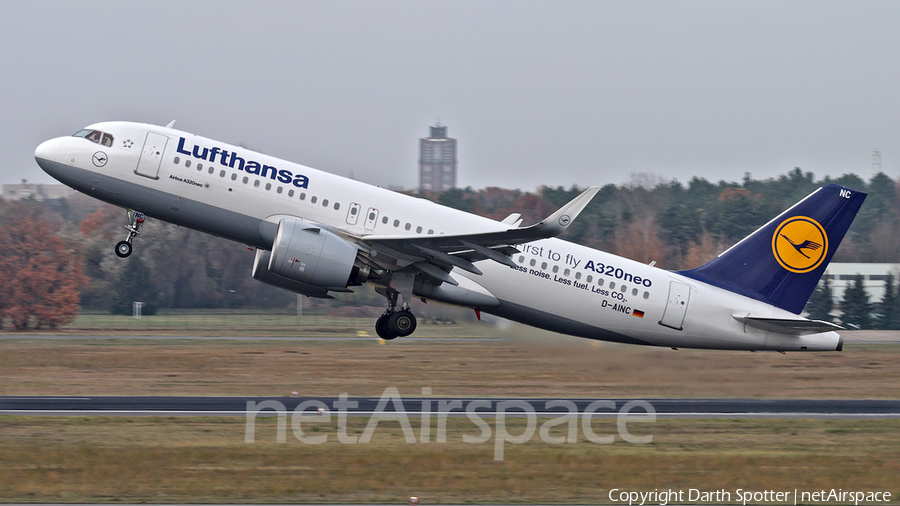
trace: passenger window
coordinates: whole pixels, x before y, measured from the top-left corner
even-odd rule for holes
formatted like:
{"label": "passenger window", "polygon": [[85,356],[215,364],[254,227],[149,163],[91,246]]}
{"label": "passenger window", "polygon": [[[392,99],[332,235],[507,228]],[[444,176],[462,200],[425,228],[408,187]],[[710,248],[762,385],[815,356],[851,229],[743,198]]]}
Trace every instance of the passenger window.
{"label": "passenger window", "polygon": [[[203,167],[202,163],[198,163],[197,165],[197,169],[198,171],[202,171]],[[186,165],[187,167],[187,164]]]}
{"label": "passenger window", "polygon": [[564,274],[564,276],[569,276],[570,274],[570,269],[565,269]]}
{"label": "passenger window", "polygon": [[247,184],[249,179],[245,176],[242,181],[245,184]]}
{"label": "passenger window", "polygon": [[559,267],[556,265],[554,265],[552,270],[554,274],[559,272]]}
{"label": "passenger window", "polygon": [[265,186],[265,190],[267,190],[267,191],[271,189],[271,183],[267,183]]}
{"label": "passenger window", "polygon": [[575,275],[576,280],[577,279],[581,279],[582,272],[581,274],[581,272],[577,272]]}
{"label": "passenger window", "polygon": [[646,291],[643,293],[643,297],[644,299],[648,299],[650,295],[649,292]]}
{"label": "passenger window", "polygon": [[189,168],[191,165],[191,160],[186,160],[184,165]]}
{"label": "passenger window", "polygon": [[424,229],[420,226],[417,226],[416,231],[416,233],[421,234],[423,230]]}
{"label": "passenger window", "polygon": [[294,193],[294,190],[290,189],[292,190],[289,190],[288,195],[289,197],[293,197]]}
{"label": "passenger window", "polygon": [[278,194],[281,194],[283,191],[283,187],[279,186],[276,191],[277,191]]}
{"label": "passenger window", "polygon": [[637,296],[638,294],[638,289],[636,288],[635,287],[632,291],[632,296]]}
{"label": "passenger window", "polygon": [[530,262],[530,266],[533,267],[536,265],[536,261],[535,259],[531,259]]}
{"label": "passenger window", "polygon": [[616,289],[615,288],[616,285],[615,282],[611,282],[609,286],[610,290]]}
{"label": "passenger window", "polygon": [[317,196],[312,196],[310,201],[311,201],[312,204],[315,204],[317,201]]}
{"label": "passenger window", "polygon": [[180,162],[180,158],[176,156],[173,161],[174,163],[174,164],[178,165]]}
{"label": "passenger window", "polygon": [[[210,174],[213,174],[215,170],[215,168],[214,166],[210,166],[208,170],[209,175]],[[190,162],[186,161],[186,165]]]}
{"label": "passenger window", "polygon": [[254,181],[254,187],[259,187],[260,183],[260,182],[258,179]]}
{"label": "passenger window", "polygon": [[520,255],[518,258],[519,263],[524,263],[525,259],[524,260],[524,256]]}
{"label": "passenger window", "polygon": [[237,174],[235,173],[233,173],[231,177],[231,180],[234,181],[237,179]]}
{"label": "passenger window", "polygon": [[394,228],[395,227],[399,227],[400,223],[400,221],[396,219],[395,219],[393,223]]}
{"label": "passenger window", "polygon": [[433,235],[434,233],[433,229],[429,229],[427,233],[429,235]]}
{"label": "passenger window", "polygon": [[323,199],[322,203],[323,207],[327,207],[329,202],[328,199]]}
{"label": "passenger window", "polygon": [[390,219],[386,216],[385,215],[382,219],[382,223],[385,224],[387,224],[389,220]]}
{"label": "passenger window", "polygon": [[301,192],[299,196],[300,201],[301,200],[305,200],[306,196],[306,194],[302,192]]}
{"label": "passenger window", "polygon": [[547,265],[549,265],[545,262],[544,261],[541,265],[541,269],[544,270],[548,269],[547,268]]}
{"label": "passenger window", "polygon": [[226,174],[226,171],[222,170],[221,172],[220,170],[220,177],[223,177],[224,178]]}
{"label": "passenger window", "polygon": [[626,284],[625,286],[624,284],[620,286],[620,291],[623,293],[625,293],[627,289]]}
{"label": "passenger window", "polygon": [[592,275],[588,275],[586,279],[587,284],[592,282]]}
{"label": "passenger window", "polygon": [[410,223],[406,223],[405,228],[405,230],[409,231],[411,229],[411,225]]}
{"label": "passenger window", "polygon": [[598,286],[603,286],[604,284],[604,279],[602,278],[598,278],[597,282]]}
{"label": "passenger window", "polygon": [[333,206],[334,210],[339,210],[340,208],[340,203],[336,202],[335,202]]}

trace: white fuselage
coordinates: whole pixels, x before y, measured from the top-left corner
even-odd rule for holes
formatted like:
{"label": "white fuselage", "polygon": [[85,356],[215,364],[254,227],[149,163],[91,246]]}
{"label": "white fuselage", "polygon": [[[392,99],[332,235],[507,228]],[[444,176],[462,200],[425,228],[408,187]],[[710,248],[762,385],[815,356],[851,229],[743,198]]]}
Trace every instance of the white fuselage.
{"label": "white fuselage", "polygon": [[[272,247],[267,226],[287,217],[322,224],[348,237],[476,233],[507,230],[509,225],[237,147],[177,130],[139,123],[107,122],[87,127],[110,133],[115,139],[110,147],[77,137],[61,137],[43,143],[35,153],[45,170],[59,180],[91,196],[121,206],[140,210],[151,216],[261,248]],[[748,327],[733,318],[744,315],[792,318],[796,315],[759,301],[664,270],[559,239],[544,239],[519,246],[512,258],[518,269],[489,260],[476,262],[482,276],[455,269],[450,274],[465,283],[477,285],[500,301],[499,306],[480,308],[486,312],[553,331],[596,339],[673,347],[761,350],[836,350],[840,338],[834,331],[796,337]],[[388,270],[402,265],[386,265]]]}

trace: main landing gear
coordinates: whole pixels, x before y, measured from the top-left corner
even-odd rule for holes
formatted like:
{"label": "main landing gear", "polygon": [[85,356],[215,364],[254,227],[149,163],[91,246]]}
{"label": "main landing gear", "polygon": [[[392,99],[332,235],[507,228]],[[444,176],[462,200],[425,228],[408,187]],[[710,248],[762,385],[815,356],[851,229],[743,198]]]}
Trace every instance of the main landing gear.
{"label": "main landing gear", "polygon": [[139,235],[139,230],[143,224],[145,219],[144,213],[133,211],[128,211],[128,217],[130,221],[130,225],[125,227],[129,232],[126,239],[116,244],[115,249],[115,254],[121,258],[126,258],[132,253],[133,249],[132,242],[135,236]]}
{"label": "main landing gear", "polygon": [[415,330],[417,326],[416,318],[409,308],[408,304],[404,303],[398,307],[397,303],[400,295],[397,291],[390,289],[379,289],[376,290],[388,299],[389,305],[388,309],[377,319],[375,326],[376,334],[381,338],[387,340],[391,340],[397,337],[405,337],[411,335]]}

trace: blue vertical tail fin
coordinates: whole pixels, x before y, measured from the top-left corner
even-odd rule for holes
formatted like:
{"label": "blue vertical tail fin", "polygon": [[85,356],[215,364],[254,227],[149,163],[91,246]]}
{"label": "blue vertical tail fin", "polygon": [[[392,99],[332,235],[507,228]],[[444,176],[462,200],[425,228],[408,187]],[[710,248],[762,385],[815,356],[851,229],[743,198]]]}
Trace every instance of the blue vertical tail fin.
{"label": "blue vertical tail fin", "polygon": [[819,188],[807,197],[706,264],[697,268],[678,272],[682,275],[768,303],[796,314],[800,314],[866,197],[865,193],[829,183]]}

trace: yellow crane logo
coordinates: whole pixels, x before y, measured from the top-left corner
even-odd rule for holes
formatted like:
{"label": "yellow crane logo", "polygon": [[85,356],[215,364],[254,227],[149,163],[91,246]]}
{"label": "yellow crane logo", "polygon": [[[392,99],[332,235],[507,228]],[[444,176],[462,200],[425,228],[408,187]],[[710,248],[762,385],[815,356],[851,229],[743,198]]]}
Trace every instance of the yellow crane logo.
{"label": "yellow crane logo", "polygon": [[794,216],[783,221],[776,229],[772,238],[772,251],[779,264],[790,272],[799,273],[809,272],[820,266],[826,256],[828,249],[828,239],[824,229],[819,223],[811,218],[803,216]]}

